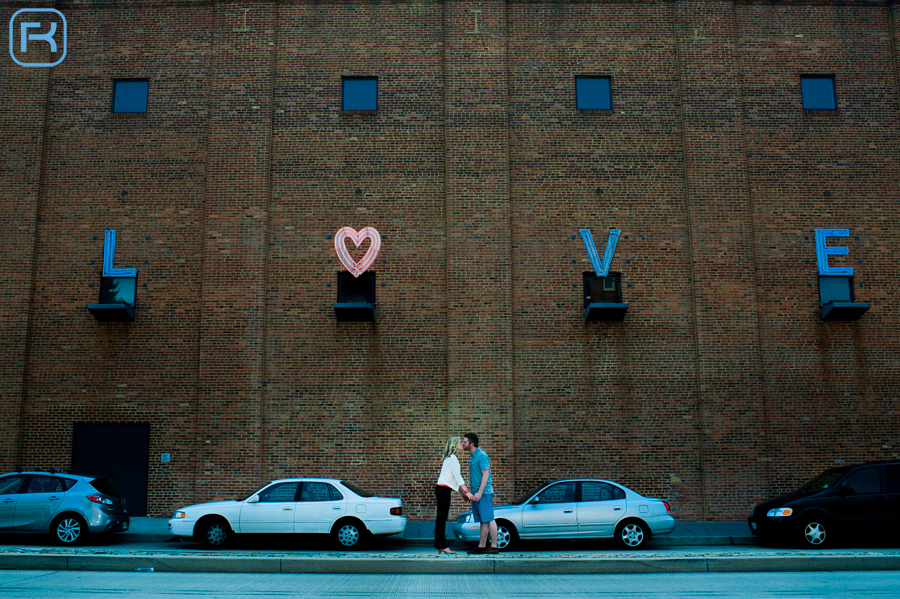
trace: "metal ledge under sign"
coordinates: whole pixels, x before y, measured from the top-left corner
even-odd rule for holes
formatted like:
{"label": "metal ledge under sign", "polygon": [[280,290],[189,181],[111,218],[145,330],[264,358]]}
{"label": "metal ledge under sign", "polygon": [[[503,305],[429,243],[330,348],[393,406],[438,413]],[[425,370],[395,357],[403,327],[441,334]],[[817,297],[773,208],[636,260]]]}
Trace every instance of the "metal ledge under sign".
{"label": "metal ledge under sign", "polygon": [[626,315],[628,308],[628,303],[597,302],[588,304],[585,308],[585,321],[623,321]]}
{"label": "metal ledge under sign", "polygon": [[375,321],[375,303],[355,303],[335,303],[334,308],[337,321]]}

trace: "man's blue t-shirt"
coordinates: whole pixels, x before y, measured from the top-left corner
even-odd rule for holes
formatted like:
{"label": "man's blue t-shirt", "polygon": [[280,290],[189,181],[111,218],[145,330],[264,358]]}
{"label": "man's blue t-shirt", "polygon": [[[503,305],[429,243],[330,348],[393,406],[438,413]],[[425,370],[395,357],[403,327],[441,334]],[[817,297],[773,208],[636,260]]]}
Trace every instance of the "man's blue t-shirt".
{"label": "man's blue t-shirt", "polygon": [[482,470],[487,470],[487,482],[482,495],[493,495],[492,481],[490,469],[490,464],[488,456],[483,450],[477,448],[472,454],[469,461],[469,471],[471,486],[471,491],[473,494],[477,493],[482,481]]}

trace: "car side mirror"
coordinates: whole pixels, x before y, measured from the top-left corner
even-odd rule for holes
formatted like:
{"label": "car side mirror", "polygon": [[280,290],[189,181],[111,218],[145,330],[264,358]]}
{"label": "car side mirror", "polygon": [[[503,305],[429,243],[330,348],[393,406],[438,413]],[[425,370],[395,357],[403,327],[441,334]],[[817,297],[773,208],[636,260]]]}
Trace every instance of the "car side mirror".
{"label": "car side mirror", "polygon": [[258,495],[255,494],[246,500],[247,503],[258,503],[260,499]]}
{"label": "car side mirror", "polygon": [[852,487],[844,485],[845,486],[841,486],[838,492],[841,496],[851,495],[854,494],[854,490]]}
{"label": "car side mirror", "polygon": [[533,497],[528,503],[529,504],[539,504],[540,502],[540,497],[538,496]]}

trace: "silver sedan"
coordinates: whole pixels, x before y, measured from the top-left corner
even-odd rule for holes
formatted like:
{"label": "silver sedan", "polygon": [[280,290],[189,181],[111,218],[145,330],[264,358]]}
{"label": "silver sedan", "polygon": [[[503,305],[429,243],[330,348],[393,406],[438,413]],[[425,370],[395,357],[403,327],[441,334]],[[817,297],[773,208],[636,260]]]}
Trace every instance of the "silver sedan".
{"label": "silver sedan", "polygon": [[[494,512],[498,527],[498,548],[510,550],[520,539],[551,539],[614,538],[621,546],[631,549],[641,548],[652,535],[668,534],[675,529],[675,520],[670,514],[670,505],[664,500],[645,497],[615,482],[596,479],[572,479],[555,481],[544,485],[524,495],[512,505],[496,506]],[[472,511],[466,511],[459,516],[453,526],[454,535],[460,540],[474,542],[479,540],[479,523],[473,521]]]}

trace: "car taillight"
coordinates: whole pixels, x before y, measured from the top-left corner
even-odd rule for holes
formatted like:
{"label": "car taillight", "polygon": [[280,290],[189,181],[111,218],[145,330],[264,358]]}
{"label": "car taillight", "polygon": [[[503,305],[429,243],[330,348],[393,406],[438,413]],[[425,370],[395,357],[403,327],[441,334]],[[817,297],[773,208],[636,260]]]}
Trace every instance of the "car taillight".
{"label": "car taillight", "polygon": [[396,516],[401,516],[402,514],[402,507],[392,507],[394,508],[390,508],[390,514]]}
{"label": "car taillight", "polygon": [[113,505],[112,500],[104,497],[91,495],[86,498],[95,503],[106,505]]}
{"label": "car taillight", "polygon": [[663,505],[664,504],[668,514],[669,512],[670,514],[670,506],[668,502],[664,500],[662,500]]}

